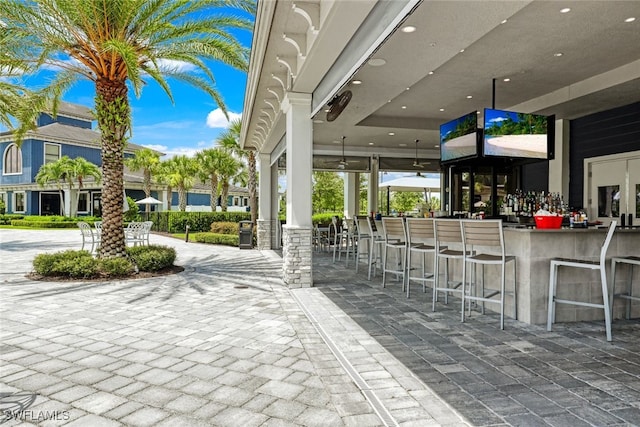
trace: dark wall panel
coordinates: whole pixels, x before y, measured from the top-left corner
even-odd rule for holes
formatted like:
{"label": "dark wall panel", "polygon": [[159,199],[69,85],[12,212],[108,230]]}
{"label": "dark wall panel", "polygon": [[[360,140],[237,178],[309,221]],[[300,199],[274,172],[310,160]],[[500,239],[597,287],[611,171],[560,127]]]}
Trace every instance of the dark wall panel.
{"label": "dark wall panel", "polygon": [[549,161],[541,161],[535,163],[524,165],[522,167],[522,183],[521,187],[524,192],[533,191],[538,192],[543,191],[548,192],[549,168]]}
{"label": "dark wall panel", "polygon": [[584,189],[584,159],[594,157],[640,150],[640,102],[583,117],[570,121],[570,184],[569,205],[576,207],[584,207],[583,195]]}

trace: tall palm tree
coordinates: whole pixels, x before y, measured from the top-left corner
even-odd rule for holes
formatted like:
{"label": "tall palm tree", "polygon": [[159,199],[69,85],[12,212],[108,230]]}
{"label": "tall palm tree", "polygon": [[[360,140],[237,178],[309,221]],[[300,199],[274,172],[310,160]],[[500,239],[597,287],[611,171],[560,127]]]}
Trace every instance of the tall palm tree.
{"label": "tall palm tree", "polygon": [[[173,101],[167,77],[190,84],[208,93],[222,110],[227,111],[221,95],[216,89],[214,77],[205,60],[220,61],[239,70],[247,70],[248,52],[230,31],[236,29],[252,30],[252,20],[230,15],[230,7],[254,13],[255,6],[254,0],[202,0],[198,1],[174,0],[40,0],[36,2],[0,1],[0,15],[4,24],[2,30],[13,44],[19,41],[19,48],[8,51],[15,61],[34,67],[47,66],[59,67],[63,79],[72,76],[89,79],[96,84],[95,111],[101,136],[103,181],[103,229],[100,257],[125,257],[122,204],[124,187],[123,178],[123,153],[131,127],[131,113],[128,96],[128,84],[138,97],[147,78],[155,80]],[[194,65],[202,74],[188,74],[175,67],[162,66],[164,60],[180,61]]]}
{"label": "tall palm tree", "polygon": [[98,184],[101,179],[101,173],[100,168],[93,163],[81,157],[78,157],[71,160],[71,177],[77,182],[78,186],[75,205],[72,208],[70,216],[75,216],[78,207],[81,191],[84,187],[84,182],[85,178],[92,177]]}
{"label": "tall palm tree", "polygon": [[220,148],[210,148],[198,152],[196,156],[200,169],[199,174],[201,180],[204,184],[208,180],[210,184],[210,204],[212,212],[216,212],[219,193],[219,173],[225,153]]}
{"label": "tall palm tree", "polygon": [[72,174],[72,161],[68,156],[64,156],[54,162],[43,164],[36,175],[35,180],[41,187],[45,187],[48,183],[53,182],[55,183],[59,193],[62,213],[63,217],[66,213],[64,207],[65,203],[64,202],[63,188],[65,183],[67,183],[71,189],[74,181],[69,179]]}
{"label": "tall palm tree", "polygon": [[171,211],[173,191],[173,186],[170,177],[172,173],[173,168],[173,164],[172,159],[168,159],[160,162],[156,170],[156,179],[159,183],[167,186],[166,193],[167,203],[167,210]]}
{"label": "tall palm tree", "polygon": [[255,150],[245,150],[241,149],[239,142],[242,124],[241,119],[237,119],[230,122],[229,127],[222,133],[218,137],[216,142],[220,146],[228,150],[242,158],[246,158],[248,166],[248,178],[247,183],[249,194],[249,202],[251,215],[251,219],[255,225],[257,218],[257,174]]}
{"label": "tall palm tree", "polygon": [[187,199],[187,191],[192,188],[195,182],[195,176],[197,175],[199,167],[196,160],[185,155],[172,157],[170,164],[171,168],[168,176],[168,180],[172,187],[176,188],[178,192],[179,210],[183,212],[186,211]]}
{"label": "tall palm tree", "polygon": [[230,183],[231,181],[236,182],[244,167],[244,164],[229,153],[222,151],[226,154],[223,157],[218,171],[222,189],[221,194],[221,207],[223,212],[227,212],[228,202],[228,195]]}
{"label": "tall palm tree", "polygon": [[[143,189],[146,198],[151,196],[151,186],[152,174],[154,174],[160,163],[160,155],[155,151],[148,148],[145,148],[136,152],[132,158],[125,159],[125,165],[133,171],[143,170]],[[146,204],[145,212],[150,212],[150,205]]]}

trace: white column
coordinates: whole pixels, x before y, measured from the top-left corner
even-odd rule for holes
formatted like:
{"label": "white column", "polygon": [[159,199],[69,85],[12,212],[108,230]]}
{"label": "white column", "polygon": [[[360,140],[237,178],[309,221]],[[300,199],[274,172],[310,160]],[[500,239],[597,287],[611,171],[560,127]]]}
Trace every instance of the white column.
{"label": "white column", "polygon": [[344,183],[344,216],[348,218],[352,218],[358,214],[359,178],[359,174],[351,172],[346,172],[343,179]]}
{"label": "white column", "polygon": [[372,212],[377,212],[378,208],[378,198],[379,188],[378,184],[379,165],[377,156],[373,156],[371,159],[371,169],[369,174],[368,191],[368,207],[367,209],[369,215]]}
{"label": "white column", "polygon": [[[66,216],[71,216],[74,214],[71,210],[72,204],[74,200],[75,195],[72,189],[65,189],[63,190],[64,196],[64,212]],[[25,202],[26,204],[26,199]]]}
{"label": "white column", "polygon": [[281,231],[279,227],[280,223],[279,212],[280,214],[280,202],[279,173],[277,165],[272,165],[270,170],[271,176],[271,210],[272,226],[271,237],[272,241],[271,245],[272,249],[277,249],[281,248]]}
{"label": "white column", "polygon": [[272,237],[271,237],[273,222],[272,210],[271,206],[272,200],[272,177],[270,161],[270,154],[258,153],[259,189],[258,205],[257,234],[257,246],[259,250],[265,250],[272,249]]}
{"label": "white column", "polygon": [[286,116],[286,156],[287,187],[286,191],[287,203],[286,224],[283,228],[283,279],[289,287],[312,287],[312,252],[311,248],[312,226],[312,140],[311,95],[304,93],[288,92],[285,96],[282,105],[282,110]]}
{"label": "white column", "polygon": [[569,162],[570,121],[561,119],[555,121],[555,158],[549,162],[549,180],[548,187],[550,192],[557,192],[564,196],[565,202],[568,202],[569,190],[570,163]]}

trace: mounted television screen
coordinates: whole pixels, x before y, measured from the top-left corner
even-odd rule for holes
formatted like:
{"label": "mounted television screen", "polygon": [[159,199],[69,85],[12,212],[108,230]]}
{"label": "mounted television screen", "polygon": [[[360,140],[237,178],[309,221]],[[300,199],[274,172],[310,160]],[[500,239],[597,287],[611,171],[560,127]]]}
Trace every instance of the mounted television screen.
{"label": "mounted television screen", "polygon": [[477,114],[475,111],[461,117],[443,124],[440,127],[440,160],[443,162],[448,162],[456,160],[478,156],[477,129]]}
{"label": "mounted television screen", "polygon": [[553,158],[553,116],[548,116],[489,109],[484,109],[484,118],[483,153],[485,157],[495,156],[500,157],[539,159],[544,160]]}

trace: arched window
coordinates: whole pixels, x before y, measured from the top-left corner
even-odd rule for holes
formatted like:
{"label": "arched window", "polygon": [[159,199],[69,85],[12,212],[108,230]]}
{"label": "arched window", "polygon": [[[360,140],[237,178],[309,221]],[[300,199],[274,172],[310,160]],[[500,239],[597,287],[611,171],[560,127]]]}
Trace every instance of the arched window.
{"label": "arched window", "polygon": [[22,174],[22,156],[21,149],[14,143],[8,146],[5,150],[3,158],[3,174]]}

